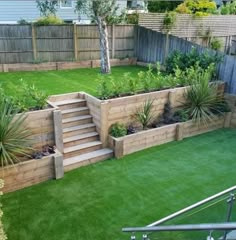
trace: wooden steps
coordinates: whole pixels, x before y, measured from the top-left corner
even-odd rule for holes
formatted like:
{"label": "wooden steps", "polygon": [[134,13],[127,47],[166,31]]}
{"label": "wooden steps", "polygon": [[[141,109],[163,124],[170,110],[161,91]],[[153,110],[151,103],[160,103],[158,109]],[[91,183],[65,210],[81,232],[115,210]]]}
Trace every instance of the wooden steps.
{"label": "wooden steps", "polygon": [[65,171],[67,171],[83,166],[103,160],[113,157],[113,152],[111,149],[105,148],[103,149],[101,149],[87,153],[83,154],[79,156],[74,157],[65,159],[64,161],[64,165]]}
{"label": "wooden steps", "polygon": [[66,99],[64,94],[62,99],[58,101],[53,101],[54,105],[58,106],[61,111],[62,115],[63,136],[64,156],[64,165],[65,171],[67,171],[83,166],[99,161],[107,159],[113,157],[113,151],[110,149],[102,147],[102,143],[99,139],[99,135],[96,131],[96,127],[92,120],[92,117],[89,113],[89,109],[86,105],[86,100],[77,98]]}

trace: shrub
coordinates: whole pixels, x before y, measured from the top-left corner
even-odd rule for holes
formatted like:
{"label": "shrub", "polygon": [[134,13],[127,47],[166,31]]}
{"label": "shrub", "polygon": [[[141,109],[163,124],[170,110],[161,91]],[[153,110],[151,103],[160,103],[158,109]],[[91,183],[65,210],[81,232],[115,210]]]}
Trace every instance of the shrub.
{"label": "shrub", "polygon": [[57,25],[65,24],[64,23],[64,21],[58,17],[53,15],[49,15],[49,16],[42,17],[36,20],[37,21],[33,23],[37,26]]}
{"label": "shrub", "polygon": [[216,12],[217,9],[216,4],[214,1],[206,0],[185,0],[184,2],[177,6],[176,11],[177,12],[183,14],[193,14],[196,16],[207,16]]}
{"label": "shrub", "polygon": [[153,88],[153,81],[155,78],[153,73],[153,69],[151,64],[148,65],[148,70],[145,72],[142,71],[138,73],[139,81],[140,81],[145,92],[150,92]]}
{"label": "shrub", "polygon": [[215,38],[211,39],[210,43],[210,47],[214,50],[218,51],[222,49],[223,45],[223,42],[218,38]]}
{"label": "shrub", "polygon": [[125,93],[126,82],[124,81],[125,79],[125,75],[124,73],[124,77],[120,79],[114,80],[114,78],[109,76],[107,79],[107,80],[111,82],[112,88],[110,90],[111,95],[114,97],[119,97],[123,94]]}
{"label": "shrub", "polygon": [[109,86],[108,81],[104,76],[100,75],[99,74],[99,78],[98,82],[99,81],[97,89],[97,92],[100,99],[104,100],[109,98],[112,94],[112,92]]}
{"label": "shrub", "polygon": [[153,107],[153,100],[146,100],[143,105],[139,108],[137,110],[134,116],[135,120],[141,124],[143,129],[146,129],[153,119],[152,109]]}
{"label": "shrub", "polygon": [[209,52],[199,53],[197,51],[194,47],[189,53],[182,53],[178,51],[173,51],[168,57],[166,61],[166,69],[167,73],[174,73],[174,72],[177,66],[180,70],[184,71],[188,68],[195,65],[197,61],[198,62],[200,67],[204,69],[207,69],[210,64],[214,63],[215,65],[222,61],[222,55],[217,54],[210,54]]}
{"label": "shrub", "polygon": [[112,136],[118,138],[116,137],[121,137],[127,135],[127,130],[125,126],[123,126],[125,125],[120,123],[116,123],[114,124],[110,127],[109,134]]}
{"label": "shrub", "polygon": [[13,104],[7,101],[1,101],[0,106],[0,113],[1,111],[0,119],[0,162],[1,166],[13,164],[19,161],[19,156],[24,156],[28,155],[29,147],[29,142],[30,142],[29,138],[30,134],[24,125],[25,117],[23,114],[17,116],[17,111],[14,107]]}
{"label": "shrub", "polygon": [[127,72],[129,73],[124,73],[124,75],[123,76],[127,83],[128,87],[128,92],[131,94],[136,94],[138,90],[138,78],[135,78],[131,77],[131,73]]}
{"label": "shrub", "polygon": [[176,22],[176,12],[170,11],[171,12],[167,12],[164,17],[163,22],[163,29],[167,32],[169,32],[174,26]]}
{"label": "shrub", "polygon": [[223,98],[218,93],[217,85],[213,83],[209,84],[209,82],[206,76],[208,75],[205,75],[205,77],[198,79],[193,81],[192,85],[190,87],[184,95],[184,96],[186,100],[185,109],[188,114],[190,117],[192,119],[199,124],[200,123],[207,123],[208,121],[212,121],[214,118],[216,113],[221,114],[222,112],[220,108],[224,103]]}
{"label": "shrub", "polygon": [[129,24],[138,24],[139,18],[139,14],[138,13],[134,13],[132,14],[127,14],[125,18],[126,23]]}
{"label": "shrub", "polygon": [[22,88],[24,92],[24,99],[27,99],[28,103],[27,103],[29,110],[31,107],[37,110],[39,110],[43,109],[47,106],[47,102],[48,94],[47,94],[43,91],[40,90],[35,87],[35,85],[29,85],[26,83],[22,81]]}

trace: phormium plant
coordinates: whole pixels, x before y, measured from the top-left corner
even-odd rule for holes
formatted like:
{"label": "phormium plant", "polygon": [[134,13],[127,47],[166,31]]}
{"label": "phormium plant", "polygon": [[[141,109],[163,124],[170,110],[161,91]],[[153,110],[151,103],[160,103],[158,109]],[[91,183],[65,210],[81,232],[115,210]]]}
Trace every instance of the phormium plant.
{"label": "phormium plant", "polygon": [[29,145],[30,143],[30,133],[24,124],[25,118],[26,118],[24,114],[17,115],[17,111],[14,107],[12,103],[7,101],[1,101],[0,106],[0,113],[1,111],[0,120],[0,165],[3,166],[10,165],[19,162],[19,156],[27,156],[30,149]]}

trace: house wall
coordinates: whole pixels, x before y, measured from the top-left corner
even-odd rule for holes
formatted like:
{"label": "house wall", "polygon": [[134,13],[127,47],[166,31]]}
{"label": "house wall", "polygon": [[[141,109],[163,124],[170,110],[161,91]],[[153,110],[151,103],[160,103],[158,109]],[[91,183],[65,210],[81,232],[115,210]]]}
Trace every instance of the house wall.
{"label": "house wall", "polygon": [[[40,14],[38,9],[37,8],[36,1],[34,0],[8,0],[4,1],[0,1],[0,23],[16,23],[19,19],[24,19],[28,21],[32,21],[40,17]],[[58,10],[57,15],[61,18],[65,20],[78,20],[78,15],[74,10],[75,2],[77,1],[73,1],[73,7],[71,8],[62,8],[58,7]],[[119,6],[120,11],[125,8],[126,8],[127,2],[126,0],[119,0],[117,2]],[[84,14],[80,16],[82,23],[86,23],[83,21],[89,20],[89,17]]]}

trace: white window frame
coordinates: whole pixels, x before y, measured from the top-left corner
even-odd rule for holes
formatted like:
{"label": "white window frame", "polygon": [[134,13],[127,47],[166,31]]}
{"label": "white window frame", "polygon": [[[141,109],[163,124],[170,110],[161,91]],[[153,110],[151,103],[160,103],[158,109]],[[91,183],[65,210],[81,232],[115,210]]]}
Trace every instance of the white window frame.
{"label": "white window frame", "polygon": [[66,6],[68,7],[62,6],[62,1],[64,0],[60,0],[60,8],[63,9],[69,9],[73,8],[73,0],[71,0],[71,6]]}

